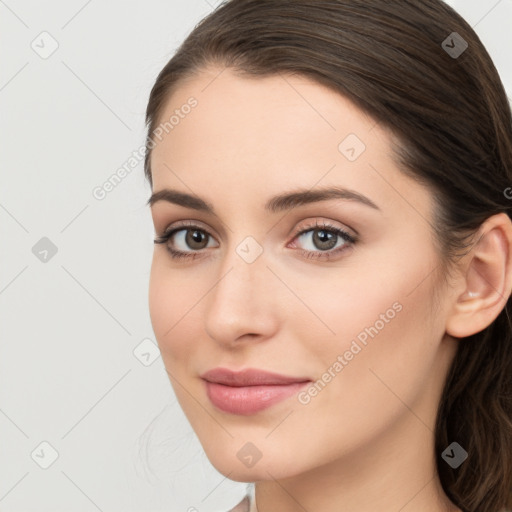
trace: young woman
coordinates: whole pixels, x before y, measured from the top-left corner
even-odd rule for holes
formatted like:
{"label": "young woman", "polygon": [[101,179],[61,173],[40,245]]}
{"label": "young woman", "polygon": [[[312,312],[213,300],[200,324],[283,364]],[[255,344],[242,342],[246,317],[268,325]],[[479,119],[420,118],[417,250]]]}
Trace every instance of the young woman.
{"label": "young woman", "polygon": [[152,324],[175,394],[212,464],[230,480],[254,483],[247,497],[232,511],[285,512],[439,512],[443,511],[496,512],[512,508],[512,337],[510,317],[512,282],[512,114],[500,77],[477,35],[460,16],[440,0],[230,0],[199,23],[158,76],[147,105],[148,134],[145,171],[153,190],[149,202],[157,236],[151,272],[149,299]]}

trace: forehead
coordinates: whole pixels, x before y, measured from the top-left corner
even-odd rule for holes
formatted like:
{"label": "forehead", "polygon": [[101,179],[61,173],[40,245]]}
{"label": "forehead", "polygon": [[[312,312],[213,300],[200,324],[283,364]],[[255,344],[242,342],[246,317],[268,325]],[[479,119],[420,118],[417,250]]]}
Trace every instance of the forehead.
{"label": "forehead", "polygon": [[[229,68],[207,68],[180,83],[164,105],[159,120],[163,127],[170,119],[172,126],[167,126],[166,135],[169,131],[176,135],[184,131],[189,123],[183,122],[188,118],[194,119],[194,130],[208,130],[211,136],[213,132],[238,134],[237,140],[249,133],[258,136],[257,141],[262,140],[265,134],[269,139],[279,133],[280,142],[288,134],[296,136],[301,133],[310,139],[314,132],[320,132],[319,137],[327,134],[340,136],[348,127],[353,132],[362,135],[376,126],[375,121],[339,93],[304,76],[285,74],[257,77],[241,76]],[[192,109],[188,106],[192,101],[196,102]]]}
{"label": "forehead", "polygon": [[275,75],[264,77],[240,77],[229,69],[209,68],[182,83],[168,100],[159,119],[162,129],[152,153],[151,164],[155,192],[167,186],[185,191],[203,189],[201,196],[208,197],[208,190],[228,200],[245,195],[258,196],[262,206],[265,198],[292,187],[309,188],[333,184],[355,190],[397,209],[412,206],[404,197],[412,198],[420,208],[428,209],[428,195],[425,189],[399,172],[391,151],[391,134],[342,95],[303,76]]}

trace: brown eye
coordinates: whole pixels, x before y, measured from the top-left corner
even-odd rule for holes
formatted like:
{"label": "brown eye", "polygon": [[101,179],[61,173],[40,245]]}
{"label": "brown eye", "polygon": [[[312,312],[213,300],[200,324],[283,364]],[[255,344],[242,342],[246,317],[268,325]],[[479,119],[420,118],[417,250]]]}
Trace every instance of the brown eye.
{"label": "brown eye", "polygon": [[205,248],[206,246],[202,245],[209,235],[202,231],[197,229],[193,229],[187,228],[189,229],[183,229],[175,232],[174,236],[181,231],[185,231],[187,233],[184,239],[185,245],[190,248],[196,250],[200,250]]}
{"label": "brown eye", "polygon": [[161,236],[154,240],[154,244],[166,244],[166,247],[172,258],[194,258],[198,256],[202,250],[208,247],[208,242],[214,239],[209,233],[195,225],[182,226],[184,225],[168,230]]}
{"label": "brown eye", "polygon": [[[301,245],[309,245],[308,249],[300,249],[301,254],[308,258],[323,258],[328,260],[356,243],[358,239],[342,229],[327,223],[316,223],[298,233],[294,239],[294,247],[296,244],[295,240],[302,240]],[[187,224],[169,230],[161,236],[154,240],[154,244],[165,244],[168,251],[173,259],[195,258],[202,255],[203,250],[211,246],[209,241],[216,241],[206,230],[191,224]]]}
{"label": "brown eye", "polygon": [[345,231],[335,226],[330,225],[327,223],[316,224],[307,229],[302,230],[293,240],[298,240],[302,239],[301,245],[306,247],[301,253],[308,258],[324,258],[329,259],[335,255],[356,243],[356,238]]}

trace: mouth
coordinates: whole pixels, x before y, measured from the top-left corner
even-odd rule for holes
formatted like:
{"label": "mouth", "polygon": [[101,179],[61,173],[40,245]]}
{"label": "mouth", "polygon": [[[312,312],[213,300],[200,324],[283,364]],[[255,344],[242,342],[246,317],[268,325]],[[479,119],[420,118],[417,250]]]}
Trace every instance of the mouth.
{"label": "mouth", "polygon": [[251,415],[268,408],[290,397],[312,381],[306,377],[292,377],[255,369],[247,369],[239,372],[235,372],[225,368],[216,368],[200,376],[205,382],[207,395],[212,404],[223,412],[239,415]]}

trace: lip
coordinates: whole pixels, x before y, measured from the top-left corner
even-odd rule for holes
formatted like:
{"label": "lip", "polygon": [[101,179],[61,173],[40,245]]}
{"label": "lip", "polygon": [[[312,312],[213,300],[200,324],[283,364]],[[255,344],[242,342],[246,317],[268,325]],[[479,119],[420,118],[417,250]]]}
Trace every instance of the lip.
{"label": "lip", "polygon": [[224,412],[241,415],[247,415],[254,414],[282,401],[298,392],[303,387],[312,381],[306,377],[293,377],[256,369],[247,369],[237,372],[224,368],[216,368],[200,375],[205,382],[207,395],[213,405]]}

